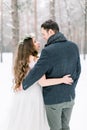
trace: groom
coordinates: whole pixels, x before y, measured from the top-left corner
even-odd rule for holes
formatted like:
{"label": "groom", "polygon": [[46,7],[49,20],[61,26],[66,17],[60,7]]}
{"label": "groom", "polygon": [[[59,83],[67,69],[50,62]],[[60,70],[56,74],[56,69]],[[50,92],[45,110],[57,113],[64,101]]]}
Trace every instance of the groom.
{"label": "groom", "polygon": [[47,44],[46,44],[44,49],[42,50],[41,55],[38,61],[35,66],[29,73],[25,79],[24,79],[22,84],[23,86],[24,91],[25,90],[38,80],[45,74],[46,76],[46,78],[53,78],[60,77],[60,78],[67,74],[70,74],[74,81],[72,85],[70,86],[71,85],[62,84],[45,87],[43,87],[43,94],[44,100],[46,107],[47,114],[48,120],[51,130],[70,130],[69,126],[69,122],[71,117],[72,110],[74,103],[75,95],[75,91],[76,85],[78,81],[80,74],[81,69],[80,65],[80,61],[78,48],[76,44],[72,42],[67,40],[61,32],[59,32],[59,28],[57,23],[55,21],[49,20],[47,21],[45,21],[41,26],[41,31],[44,39],[47,40]]}

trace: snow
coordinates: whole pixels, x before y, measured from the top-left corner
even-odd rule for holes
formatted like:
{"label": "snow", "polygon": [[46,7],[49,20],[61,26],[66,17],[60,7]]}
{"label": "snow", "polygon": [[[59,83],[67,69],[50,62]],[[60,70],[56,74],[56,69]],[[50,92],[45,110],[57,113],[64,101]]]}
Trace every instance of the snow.
{"label": "snow", "polygon": [[[87,79],[87,76],[86,78],[87,72],[87,56],[85,61],[83,58],[83,55],[81,55],[81,62],[82,70],[80,78],[78,84],[76,88],[76,98],[75,103],[72,114],[71,120],[70,122],[71,130],[86,130],[87,128],[86,122],[87,112],[86,113],[87,107],[87,103],[86,98],[87,100],[87,93],[86,95],[87,89],[86,83]],[[4,53],[3,56],[3,61],[4,62],[0,63],[0,130],[4,130],[3,128],[3,124],[5,125],[4,123],[6,115],[8,114],[10,110],[10,106],[12,93],[12,78],[13,80],[12,71],[12,57],[13,57],[11,53]]]}

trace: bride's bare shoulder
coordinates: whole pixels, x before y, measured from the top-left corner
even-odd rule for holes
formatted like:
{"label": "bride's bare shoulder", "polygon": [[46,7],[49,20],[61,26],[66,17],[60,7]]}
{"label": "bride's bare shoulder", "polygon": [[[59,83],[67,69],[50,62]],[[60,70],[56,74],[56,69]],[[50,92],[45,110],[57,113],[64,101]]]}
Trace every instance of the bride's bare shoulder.
{"label": "bride's bare shoulder", "polygon": [[34,60],[34,56],[30,55],[29,58],[29,63],[33,62]]}
{"label": "bride's bare shoulder", "polygon": [[39,58],[40,57],[34,57],[34,61],[37,62]]}

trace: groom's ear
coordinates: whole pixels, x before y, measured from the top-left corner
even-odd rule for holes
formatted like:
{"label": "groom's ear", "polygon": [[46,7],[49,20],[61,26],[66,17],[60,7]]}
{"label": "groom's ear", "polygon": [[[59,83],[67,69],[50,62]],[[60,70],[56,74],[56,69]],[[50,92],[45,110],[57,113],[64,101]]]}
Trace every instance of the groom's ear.
{"label": "groom's ear", "polygon": [[55,34],[54,30],[50,29],[49,30],[49,34],[50,36]]}

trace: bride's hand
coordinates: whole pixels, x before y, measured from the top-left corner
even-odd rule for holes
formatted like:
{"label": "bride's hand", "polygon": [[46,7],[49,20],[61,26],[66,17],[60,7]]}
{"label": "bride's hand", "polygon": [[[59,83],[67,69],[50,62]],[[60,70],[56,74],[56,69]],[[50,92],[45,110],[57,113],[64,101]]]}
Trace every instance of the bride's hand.
{"label": "bride's hand", "polygon": [[20,87],[16,89],[16,92],[22,91],[23,90],[22,85]]}
{"label": "bride's hand", "polygon": [[63,83],[66,84],[72,85],[73,81],[73,80],[70,76],[72,75],[68,74],[70,75],[66,75],[61,79],[63,79]]}

